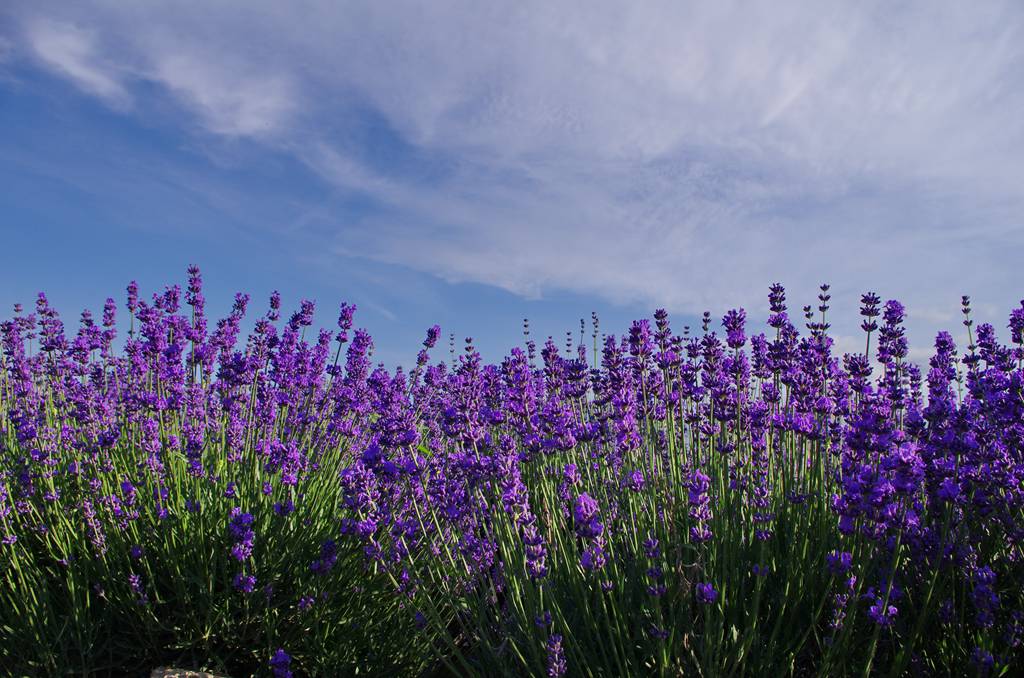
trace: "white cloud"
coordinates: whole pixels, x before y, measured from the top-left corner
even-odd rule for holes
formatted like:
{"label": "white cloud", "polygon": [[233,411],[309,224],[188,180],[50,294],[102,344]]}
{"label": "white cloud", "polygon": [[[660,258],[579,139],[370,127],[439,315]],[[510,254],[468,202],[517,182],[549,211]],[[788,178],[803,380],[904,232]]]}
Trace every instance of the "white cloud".
{"label": "white cloud", "polygon": [[104,61],[98,53],[95,33],[91,30],[81,28],[71,23],[38,19],[30,22],[26,28],[27,39],[36,57],[48,67],[71,80],[82,90],[99,97],[119,108],[128,105],[130,97],[115,67]]}
{"label": "white cloud", "polygon": [[226,68],[216,53],[210,58],[205,55],[167,50],[151,55],[153,69],[150,78],[162,84],[198,115],[204,127],[212,133],[230,136],[267,136],[278,132],[286,123],[296,104],[296,97],[288,80],[282,76],[247,73],[245,69]]}
{"label": "white cloud", "polygon": [[118,109],[125,109],[133,103],[132,87],[144,82],[156,83],[164,88],[185,107],[194,113],[205,131],[231,137],[271,137],[286,125],[300,98],[288,78],[252,65],[244,55],[235,56],[218,48],[208,49],[198,40],[178,44],[176,35],[145,25],[124,35],[103,22],[103,11],[98,11],[95,17],[57,20],[32,15],[24,21],[25,40],[36,58],[49,69],[70,80],[83,91],[97,96]]}
{"label": "white cloud", "polygon": [[[1014,252],[1024,246],[1024,10],[1018,2],[808,3],[520,3],[494,8],[471,2],[400,3],[312,2],[303,4],[191,3],[163,7],[83,2],[44,20],[29,3],[16,11],[37,54],[51,68],[107,101],[123,101],[139,80],[164,86],[208,133],[257,138],[300,159],[338,189],[367,195],[381,206],[357,223],[338,223],[334,249],[428,272],[448,280],[482,282],[534,297],[555,288],[689,311],[743,304],[761,308],[767,284],[778,278],[793,288],[794,307],[812,298],[817,282],[832,280],[837,305],[852,312],[858,294],[868,288],[909,301],[911,323],[925,332],[947,324],[962,291],[994,300],[993,309],[1009,308],[1020,288]],[[377,159],[380,140],[354,124],[369,109],[419,158],[416,172]]]}

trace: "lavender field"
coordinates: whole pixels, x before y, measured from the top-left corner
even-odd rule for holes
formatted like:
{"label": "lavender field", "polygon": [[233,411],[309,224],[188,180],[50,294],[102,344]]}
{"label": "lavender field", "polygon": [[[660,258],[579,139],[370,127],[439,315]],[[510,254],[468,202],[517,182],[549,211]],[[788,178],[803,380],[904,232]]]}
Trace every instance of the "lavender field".
{"label": "lavender field", "polygon": [[970,300],[963,297],[963,325],[938,334],[927,367],[909,362],[902,304],[869,293],[862,296],[863,352],[838,355],[830,337],[828,285],[814,304],[794,313],[779,284],[769,290],[767,328],[751,328],[742,309],[704,317],[702,327],[678,327],[663,310],[613,334],[596,317],[557,343],[526,338],[498,364],[485,364],[469,338],[457,356],[438,355],[441,327],[430,327],[413,369],[374,367],[371,336],[356,327],[355,307],[342,303],[336,328],[314,331],[312,301],[288,314],[276,293],[265,310],[240,293],[228,318],[207,319],[199,269],[192,267],[186,285],[145,296],[131,283],[125,300],[107,299],[101,319],[84,312],[73,330],[43,296],[2,323],[0,395],[0,609],[0,663],[10,675],[64,674],[137,675],[169,663],[235,675],[783,676],[1019,675],[1024,617],[1024,302],[1008,315],[1010,346],[998,342],[996,327],[971,321]]}

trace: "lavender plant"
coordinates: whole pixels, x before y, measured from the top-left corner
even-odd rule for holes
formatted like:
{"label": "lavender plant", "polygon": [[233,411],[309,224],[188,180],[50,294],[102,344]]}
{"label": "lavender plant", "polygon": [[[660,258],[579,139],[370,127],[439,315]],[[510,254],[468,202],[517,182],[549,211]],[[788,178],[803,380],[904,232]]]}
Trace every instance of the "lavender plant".
{"label": "lavender plant", "polygon": [[278,329],[280,298],[275,294],[244,345],[237,341],[250,298],[238,294],[230,315],[208,328],[199,270],[191,268],[183,302],[177,285],[143,302],[134,283],[128,287],[128,337],[116,352],[116,303],[108,298],[100,324],[85,311],[76,335],[68,336],[56,311],[41,294],[32,314],[16,309],[16,317],[2,324],[3,376],[0,380],[0,585],[0,663],[8,670],[36,674],[142,671],[167,662],[240,672],[301,670],[310,673],[335,673],[359,665],[416,672],[430,656],[425,644],[391,642],[399,635],[424,639],[384,578],[374,575],[358,544],[340,539],[341,488],[337,471],[352,462],[352,447],[369,424],[368,335],[359,329],[349,344],[354,308],[342,305],[337,333],[320,332],[311,344],[305,337],[314,307],[308,301]]}
{"label": "lavender plant", "polygon": [[[769,333],[748,337],[742,309],[723,317],[724,338],[712,331],[706,314],[702,337],[674,336],[665,312],[634,323],[626,337],[605,339],[599,368],[588,365],[585,346],[564,357],[550,340],[541,351],[542,367],[532,367],[533,345],[513,350],[501,365],[484,366],[471,345],[452,371],[436,365],[412,389],[423,440],[416,450],[377,443],[342,474],[351,513],[348,532],[370,544],[370,557],[402,583],[401,593],[447,636],[447,662],[457,674],[701,675],[901,675],[911,669],[938,674],[955,666],[981,674],[1008,674],[1018,659],[1020,612],[1022,387],[1020,310],[1011,315],[1012,348],[999,346],[991,326],[968,331],[969,353],[960,359],[949,334],[939,334],[927,378],[907,358],[902,305],[864,295],[865,353],[836,357],[828,333],[828,286],[822,286],[817,313],[806,307],[803,338],[788,316],[782,286],[771,287]],[[456,610],[454,627],[439,611]]]}
{"label": "lavender plant", "polygon": [[706,312],[700,334],[675,333],[664,310],[634,323],[623,337],[601,336],[595,314],[590,347],[569,333],[565,347],[526,340],[499,364],[485,365],[470,339],[459,358],[430,363],[441,328],[431,328],[411,372],[371,367],[369,334],[353,328],[353,306],[342,305],[337,329],[306,342],[314,308],[307,302],[279,329],[280,300],[276,295],[243,346],[237,345],[247,297],[208,333],[198,271],[191,268],[184,310],[173,286],[144,304],[129,287],[129,339],[115,352],[115,302],[108,301],[100,326],[86,313],[72,339],[45,299],[3,324],[3,376],[0,382],[0,627],[6,637],[0,657],[32,670],[103,668],[142,646],[151,655],[211,648],[213,662],[229,670],[291,673],[452,673],[456,675],[886,675],[960,673],[1008,675],[1019,669],[1022,607],[1024,303],[1009,316],[1010,345],[1001,345],[991,324],[973,324],[969,299],[963,298],[965,353],[940,332],[926,373],[909,360],[902,305],[868,293],[862,297],[864,352],[836,356],[829,332],[829,286],[803,312],[804,333],[790,317],[782,285],[770,287],[767,331],[752,335],[743,309],[728,310],[718,333]]}

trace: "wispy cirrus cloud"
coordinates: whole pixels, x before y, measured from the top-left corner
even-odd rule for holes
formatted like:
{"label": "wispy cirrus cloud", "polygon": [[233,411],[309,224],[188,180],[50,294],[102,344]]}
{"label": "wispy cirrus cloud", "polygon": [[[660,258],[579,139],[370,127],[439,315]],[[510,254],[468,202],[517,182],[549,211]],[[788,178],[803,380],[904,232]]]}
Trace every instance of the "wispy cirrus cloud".
{"label": "wispy cirrus cloud", "polygon": [[833,281],[836,300],[850,308],[865,287],[909,301],[912,321],[925,331],[939,326],[963,291],[994,299],[998,309],[1014,301],[1017,253],[1024,244],[1024,11],[1018,3],[819,3],[525,3],[497,8],[464,2],[415,3],[311,2],[300,4],[185,3],[172,9],[90,2],[45,13],[27,2],[10,11],[22,33],[15,40],[44,66],[116,107],[132,100],[143,83],[156,84],[207,134],[249,138],[298,158],[337,190],[365,197],[370,207],[359,217],[334,224],[327,248],[430,273],[446,280],[480,282],[534,297],[554,288],[691,312],[734,304],[759,305],[767,283],[780,278],[806,297],[820,280]]}
{"label": "wispy cirrus cloud", "polygon": [[122,83],[123,74],[115,64],[104,59],[98,52],[96,32],[68,23],[51,21],[36,17],[25,25],[25,36],[35,56],[48,68],[67,78],[84,91],[99,97],[115,107],[124,108],[131,102],[130,93]]}
{"label": "wispy cirrus cloud", "polygon": [[75,19],[54,19],[32,14],[23,21],[23,38],[32,55],[46,68],[66,78],[83,91],[96,96],[120,110],[131,108],[135,97],[131,91],[145,84],[155,84],[164,89],[196,118],[206,132],[232,137],[269,137],[286,126],[292,113],[302,100],[287,77],[252,67],[244,57],[225,54],[220,49],[208,50],[196,41],[182,49],[175,46],[174,35],[142,26],[136,41],[127,41],[100,21]]}
{"label": "wispy cirrus cloud", "polygon": [[198,117],[205,129],[211,133],[233,137],[259,137],[272,135],[287,126],[291,115],[300,103],[299,93],[295,91],[286,77],[252,72],[246,68],[219,62],[216,55],[211,59],[200,54],[168,50],[154,55],[148,77],[164,86]]}

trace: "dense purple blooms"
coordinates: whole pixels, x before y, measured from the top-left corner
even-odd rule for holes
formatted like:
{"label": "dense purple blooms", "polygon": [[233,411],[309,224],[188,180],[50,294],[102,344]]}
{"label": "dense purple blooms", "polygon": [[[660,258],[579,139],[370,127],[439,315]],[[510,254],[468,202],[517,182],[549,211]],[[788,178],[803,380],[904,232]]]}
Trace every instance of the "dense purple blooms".
{"label": "dense purple blooms", "polygon": [[[693,656],[705,675],[721,675],[734,655],[777,668],[753,649],[771,630],[833,670],[855,646],[873,661],[933,669],[950,656],[988,672],[1013,657],[1024,633],[1021,587],[1024,535],[1024,302],[1008,315],[1009,345],[1000,344],[998,322],[975,324],[965,297],[962,346],[942,331],[926,365],[908,347],[903,304],[868,293],[861,297],[862,340],[854,353],[838,355],[830,334],[828,285],[794,325],[781,284],[771,286],[766,332],[748,328],[746,310],[728,310],[716,332],[709,311],[697,331],[676,333],[665,310],[630,325],[622,336],[570,332],[566,343],[529,339],[498,364],[487,365],[471,340],[452,360],[430,363],[441,329],[433,325],[408,371],[373,365],[371,335],[354,326],[354,305],[341,304],[336,330],[314,330],[314,303],[306,301],[282,323],[280,294],[271,296],[269,311],[247,322],[248,296],[238,295],[227,318],[208,320],[201,272],[190,266],[185,289],[171,286],[145,299],[131,283],[125,320],[108,299],[101,320],[83,312],[77,330],[68,330],[45,296],[0,325],[0,560],[30,565],[54,581],[87,572],[86,592],[156,616],[176,584],[154,574],[190,529],[217,578],[209,590],[237,607],[262,605],[305,629],[337,601],[340,577],[355,576],[386,589],[412,630],[478,640],[525,673],[566,674],[566,657],[591,656],[601,634],[636,628],[636,658],[607,651],[615,670],[629,672],[668,656],[682,674]],[[280,648],[269,663],[275,675],[291,675],[291,657]],[[274,550],[282,543],[302,544],[295,553]],[[290,580],[273,571],[288,560]]]}

